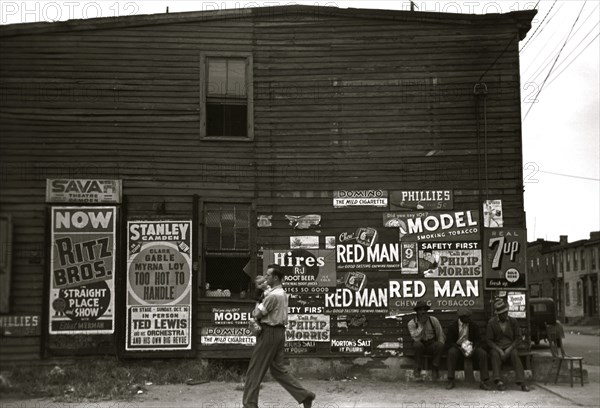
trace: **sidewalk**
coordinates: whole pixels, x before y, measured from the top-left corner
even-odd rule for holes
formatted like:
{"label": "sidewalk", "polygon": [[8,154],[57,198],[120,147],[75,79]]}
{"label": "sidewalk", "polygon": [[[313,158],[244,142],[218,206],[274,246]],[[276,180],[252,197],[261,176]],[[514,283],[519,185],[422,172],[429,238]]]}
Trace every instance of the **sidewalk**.
{"label": "sidewalk", "polygon": [[[478,389],[477,384],[458,381],[455,389],[450,391],[446,390],[444,381],[432,382],[386,382],[360,379],[344,381],[301,380],[304,386],[318,394],[312,408],[468,408],[482,407],[505,408],[525,407],[536,408],[565,407],[598,407],[599,389],[599,370],[596,366],[589,378],[595,379],[584,387],[577,386],[572,388],[566,383],[544,386],[534,382],[529,393],[522,392],[515,384],[508,384],[508,391],[485,391]],[[44,399],[28,400],[0,400],[0,408],[56,408],[161,408],[165,407],[180,408],[241,408],[242,385],[237,383],[212,382],[191,386],[183,384],[159,386],[148,386],[147,391],[134,397],[132,401],[113,401],[70,403],[59,403]],[[290,408],[301,407],[276,383],[271,381],[263,384],[260,395],[260,408]]]}

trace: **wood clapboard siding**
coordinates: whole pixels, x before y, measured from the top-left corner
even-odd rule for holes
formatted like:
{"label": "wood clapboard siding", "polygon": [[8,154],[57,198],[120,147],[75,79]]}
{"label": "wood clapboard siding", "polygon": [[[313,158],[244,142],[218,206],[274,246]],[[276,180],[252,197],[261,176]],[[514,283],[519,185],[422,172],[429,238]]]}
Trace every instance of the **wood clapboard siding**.
{"label": "wood clapboard siding", "polygon": [[[156,204],[164,202],[166,214],[192,217],[192,195],[208,200],[234,199],[255,201],[257,214],[273,214],[273,228],[257,230],[256,248],[286,248],[293,232],[283,215],[322,214],[321,237],[358,224],[381,226],[381,210],[360,208],[333,209],[331,192],[342,189],[357,190],[375,188],[387,190],[441,188],[455,190],[455,208],[481,210],[482,188],[489,185],[489,198],[502,198],[505,224],[524,227],[518,45],[534,14],[526,12],[495,16],[474,16],[293,7],[133,17],[0,28],[0,163],[1,167],[0,210],[13,215],[15,252],[11,312],[42,314],[46,221],[45,178],[114,178],[123,180],[123,192],[127,199],[127,216],[138,217],[156,214]],[[247,52],[253,55],[254,141],[249,143],[199,140],[200,53]],[[481,103],[478,107],[472,88],[480,79],[487,84],[487,142],[484,138]],[[14,360],[38,355],[39,339],[18,346],[3,344]],[[379,317],[368,330],[384,330],[389,341],[404,332],[397,322]],[[208,318],[202,311],[198,315],[199,328]],[[487,170],[484,166],[483,145],[487,145]]]}

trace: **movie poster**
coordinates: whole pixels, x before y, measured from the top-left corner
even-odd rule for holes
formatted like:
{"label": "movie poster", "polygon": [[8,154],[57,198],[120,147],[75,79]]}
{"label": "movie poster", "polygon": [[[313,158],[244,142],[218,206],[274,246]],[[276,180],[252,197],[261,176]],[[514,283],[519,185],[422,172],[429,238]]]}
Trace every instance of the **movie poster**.
{"label": "movie poster", "polygon": [[114,330],[114,300],[115,296],[114,283],[115,257],[116,207],[51,207],[51,272],[49,303],[49,334],[112,334]]}
{"label": "movie poster", "polygon": [[126,350],[190,350],[192,345],[192,263],[191,259],[192,235],[191,221],[165,221],[129,221],[127,225],[127,293],[126,304],[127,316],[126,339]]}

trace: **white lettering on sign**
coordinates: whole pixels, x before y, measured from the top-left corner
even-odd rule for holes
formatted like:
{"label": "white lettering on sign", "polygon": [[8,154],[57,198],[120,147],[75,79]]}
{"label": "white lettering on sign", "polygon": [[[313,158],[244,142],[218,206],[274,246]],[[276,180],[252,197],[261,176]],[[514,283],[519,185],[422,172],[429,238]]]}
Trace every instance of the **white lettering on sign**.
{"label": "white lettering on sign", "polygon": [[388,299],[387,293],[387,288],[368,288],[361,291],[355,291],[345,288],[339,288],[333,293],[325,293],[325,307],[330,307],[334,308],[354,306],[355,307],[387,307]]}
{"label": "white lettering on sign", "polygon": [[136,224],[134,223],[130,225],[130,240],[139,240],[141,236],[156,236],[177,237],[182,240],[187,240],[187,232],[189,227],[189,223],[144,223]]}
{"label": "white lettering on sign", "polygon": [[403,281],[390,281],[389,284],[390,298],[420,298],[424,296],[426,291],[426,285],[421,281],[401,280]]}
{"label": "white lettering on sign", "polygon": [[466,289],[463,284],[460,280],[445,280],[442,285],[439,281],[434,281],[434,297],[479,297],[479,282],[476,280],[469,280],[465,281]]}
{"label": "white lettering on sign", "polygon": [[[421,233],[425,230],[432,232],[439,230],[437,229],[446,230],[453,228],[462,228],[470,226],[478,226],[478,221],[473,219],[471,211],[463,211],[450,214],[443,213],[439,215],[439,219],[436,215],[431,215],[425,218],[407,218],[408,229],[408,233],[411,234]],[[466,215],[466,220],[464,219]]]}
{"label": "white lettering on sign", "polygon": [[348,245],[336,245],[336,258],[338,263],[358,263],[362,262],[377,263],[384,263],[399,262],[400,258],[399,243],[390,243],[386,244],[377,244],[366,248],[361,245],[356,244]]}
{"label": "white lettering on sign", "polygon": [[71,228],[71,226],[79,229],[86,228],[90,222],[93,228],[98,228],[101,224],[102,228],[107,228],[111,221],[112,211],[78,211],[74,212],[66,211],[56,211],[56,228]]}
{"label": "white lettering on sign", "polygon": [[274,252],[273,255],[274,259],[274,263],[280,266],[287,267],[300,267],[302,266],[311,267],[315,266],[322,267],[325,265],[324,257],[313,257],[293,256],[293,252],[289,251],[287,252]]}

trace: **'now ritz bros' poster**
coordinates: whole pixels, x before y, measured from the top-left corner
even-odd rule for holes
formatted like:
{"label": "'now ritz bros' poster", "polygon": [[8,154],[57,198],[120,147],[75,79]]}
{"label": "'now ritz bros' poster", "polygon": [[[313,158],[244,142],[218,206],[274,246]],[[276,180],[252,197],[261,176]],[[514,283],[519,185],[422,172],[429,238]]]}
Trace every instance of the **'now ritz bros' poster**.
{"label": "'now ritz bros' poster", "polygon": [[114,291],[116,207],[51,207],[51,264],[49,323],[49,334],[112,334],[114,330]]}

